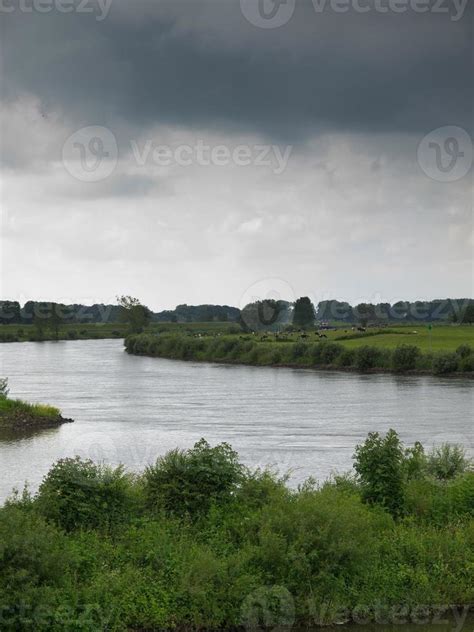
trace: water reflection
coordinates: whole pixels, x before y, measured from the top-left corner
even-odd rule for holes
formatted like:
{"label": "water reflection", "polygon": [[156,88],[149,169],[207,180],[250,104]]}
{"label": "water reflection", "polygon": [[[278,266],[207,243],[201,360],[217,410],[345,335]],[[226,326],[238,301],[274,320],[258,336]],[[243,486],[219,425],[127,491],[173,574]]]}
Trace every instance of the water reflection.
{"label": "water reflection", "polygon": [[30,427],[18,429],[0,427],[0,443],[10,443],[17,444],[22,441],[26,441],[33,437],[49,435],[57,433],[58,429],[57,427],[51,428],[34,428]]}

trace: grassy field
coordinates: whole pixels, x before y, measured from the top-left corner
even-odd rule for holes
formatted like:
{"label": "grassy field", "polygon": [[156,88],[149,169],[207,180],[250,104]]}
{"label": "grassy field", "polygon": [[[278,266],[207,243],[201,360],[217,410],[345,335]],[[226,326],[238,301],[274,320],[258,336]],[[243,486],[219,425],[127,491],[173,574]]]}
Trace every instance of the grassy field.
{"label": "grassy field", "polygon": [[[367,344],[381,348],[393,349],[402,344],[416,345],[422,351],[454,351],[462,344],[474,345],[474,326],[464,325],[459,326],[445,325],[434,325],[430,333],[426,324],[420,325],[408,325],[386,328],[369,328],[365,333],[355,332],[348,326],[322,332],[326,335],[328,340],[340,342],[349,348],[356,348]],[[146,329],[146,333],[193,334],[209,335],[218,334],[243,334],[236,323],[211,322],[209,323],[154,323]],[[64,340],[85,339],[125,338],[127,334],[127,327],[119,322],[109,324],[82,324],[61,326],[58,339]],[[35,338],[37,330],[31,325],[0,325],[0,341],[27,341]],[[280,342],[295,342],[301,339],[301,334],[296,332],[280,335]],[[274,335],[257,334],[253,337],[256,341],[269,342],[275,339]],[[320,340],[315,331],[307,333],[306,342],[316,342]],[[51,332],[45,332],[44,340],[52,339]]]}
{"label": "grassy field", "polygon": [[355,332],[350,329],[326,330],[323,334],[316,332],[298,332],[275,334],[236,334],[228,335],[217,333],[205,335],[164,333],[160,335],[146,333],[127,337],[124,344],[128,353],[185,360],[247,364],[265,366],[291,366],[366,371],[420,372],[441,375],[452,373],[474,374],[474,327],[435,327],[431,332],[426,328],[369,329],[364,332]]}
{"label": "grassy field", "polygon": [[[440,326],[433,326],[431,333],[426,325],[419,326],[407,326],[385,329],[368,329],[366,333],[351,332],[351,328],[325,332],[329,339],[339,342],[350,348],[356,348],[366,344],[373,346],[393,349],[402,344],[416,345],[423,352],[436,351],[455,351],[461,344],[468,344],[474,347],[474,327],[469,325],[455,326],[448,325]],[[346,340],[345,336],[355,336]],[[311,338],[317,339],[314,333]]]}

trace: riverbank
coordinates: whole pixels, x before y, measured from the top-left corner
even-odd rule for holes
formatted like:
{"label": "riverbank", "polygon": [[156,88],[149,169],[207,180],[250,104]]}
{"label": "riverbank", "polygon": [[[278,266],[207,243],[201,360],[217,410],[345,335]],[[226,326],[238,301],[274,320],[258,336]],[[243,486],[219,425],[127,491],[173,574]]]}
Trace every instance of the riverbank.
{"label": "riverbank", "polygon": [[63,417],[59,409],[52,406],[40,404],[30,404],[21,400],[0,397],[0,429],[4,429],[17,431],[57,427],[65,423],[70,423],[74,420]]}
{"label": "riverbank", "polygon": [[460,344],[455,351],[422,352],[416,345],[401,344],[391,349],[359,341],[359,346],[353,347],[354,338],[333,340],[306,341],[308,336],[293,340],[287,338],[249,335],[205,336],[161,334],[140,334],[129,336],[125,339],[125,350],[130,354],[173,359],[260,366],[285,367],[372,373],[381,372],[388,373],[474,377],[474,349],[467,344]]}
{"label": "riverbank", "polygon": [[[119,339],[124,339],[130,333],[128,327],[123,323],[72,323],[67,325],[60,325],[56,331],[46,328],[39,328],[31,324],[17,325],[0,325],[0,343],[61,341]],[[239,332],[240,328],[235,324],[223,322],[181,323],[156,322],[149,325],[145,328],[145,333],[197,333],[206,334],[219,333],[226,334]]]}
{"label": "riverbank", "polygon": [[385,436],[371,435],[355,449],[353,473],[318,484],[310,480],[296,490],[288,488],[286,480],[267,470],[249,470],[227,443],[212,447],[202,439],[189,450],[173,450],[138,474],[76,458],[62,459],[51,468],[36,495],[17,494],[0,509],[0,538],[4,552],[0,582],[2,630],[63,630],[66,617],[70,628],[89,632],[139,630],[225,630],[252,629],[262,626],[286,629],[296,626],[312,627],[345,622],[400,624],[401,615],[406,623],[436,622],[440,615],[465,617],[474,599],[472,572],[474,566],[473,515],[474,474],[460,452],[452,449],[425,453],[420,446],[404,447],[393,430]]}

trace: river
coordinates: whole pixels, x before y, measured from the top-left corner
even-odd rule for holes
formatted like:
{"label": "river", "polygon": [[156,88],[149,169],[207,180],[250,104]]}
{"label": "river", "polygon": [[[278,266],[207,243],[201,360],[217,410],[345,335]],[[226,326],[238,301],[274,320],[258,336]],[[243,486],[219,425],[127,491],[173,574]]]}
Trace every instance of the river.
{"label": "river", "polygon": [[470,456],[474,456],[473,412],[474,408],[474,382],[468,379],[359,374],[278,368],[266,368],[187,362],[132,356],[125,353],[121,340],[80,341],[0,344],[0,375],[9,377],[10,396],[59,406],[65,416],[75,418],[75,423],[25,436],[0,435],[0,501],[4,500],[15,486],[21,489],[26,479],[34,490],[53,462],[62,457],[77,455],[116,464],[122,461],[129,469],[139,470],[172,447],[191,447],[202,436],[212,443],[227,441],[237,450],[245,463],[254,466],[274,465],[282,472],[292,470],[291,483],[295,485],[311,475],[319,479],[351,468],[354,446],[374,430],[383,432],[393,426],[408,445],[419,439],[428,447],[447,441],[463,443]]}

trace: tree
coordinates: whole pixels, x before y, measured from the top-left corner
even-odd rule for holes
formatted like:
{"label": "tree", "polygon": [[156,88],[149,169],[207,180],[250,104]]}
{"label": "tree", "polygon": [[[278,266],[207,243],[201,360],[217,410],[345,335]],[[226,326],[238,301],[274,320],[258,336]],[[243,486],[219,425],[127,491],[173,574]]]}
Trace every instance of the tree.
{"label": "tree", "polygon": [[129,296],[118,296],[117,301],[120,308],[120,319],[128,324],[129,333],[141,333],[145,327],[149,324],[151,317],[151,313],[149,309],[139,301],[139,299]]}
{"label": "tree", "polygon": [[363,497],[366,502],[382,505],[395,517],[402,513],[404,505],[405,467],[405,453],[397,433],[391,429],[383,438],[376,432],[369,433],[368,437],[364,444],[356,446],[354,467],[362,485]]}
{"label": "tree", "polygon": [[470,303],[465,309],[464,313],[462,317],[462,323],[467,324],[473,324],[474,322],[474,303]]}
{"label": "tree", "polygon": [[315,310],[313,305],[311,301],[308,297],[300,297],[295,303],[294,311],[293,316],[293,324],[297,326],[304,327],[313,326],[315,319]]}
{"label": "tree", "polygon": [[241,311],[240,318],[240,325],[244,331],[255,331],[264,330],[266,331],[279,330],[287,321],[289,309],[289,303],[285,301],[270,299],[266,299],[247,304]]}
{"label": "tree", "polygon": [[361,326],[366,327],[369,321],[373,321],[376,320],[375,309],[375,305],[365,303],[361,303],[352,309],[356,320],[360,323]]}
{"label": "tree", "polygon": [[35,329],[35,335],[37,340],[43,340],[44,336],[45,323],[45,319],[40,315],[36,314],[32,316],[33,320],[33,325]]}
{"label": "tree", "polygon": [[61,325],[66,323],[66,308],[63,304],[50,303],[50,311],[49,315],[47,319],[47,324],[52,333],[55,340],[58,340],[59,336],[59,332]]}

